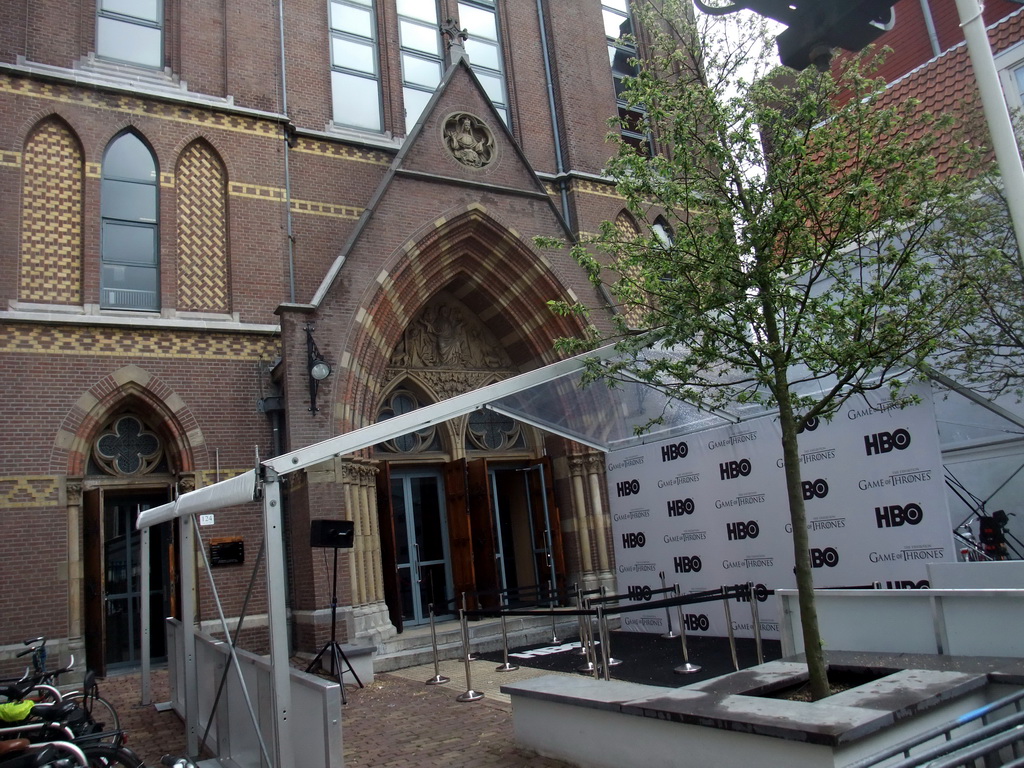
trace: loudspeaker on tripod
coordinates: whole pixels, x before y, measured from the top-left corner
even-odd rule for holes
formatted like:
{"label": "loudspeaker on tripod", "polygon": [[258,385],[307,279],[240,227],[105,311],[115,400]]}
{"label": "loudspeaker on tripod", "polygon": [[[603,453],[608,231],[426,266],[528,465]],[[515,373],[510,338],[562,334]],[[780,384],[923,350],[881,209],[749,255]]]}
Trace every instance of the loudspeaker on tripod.
{"label": "loudspeaker on tripod", "polygon": [[310,546],[316,548],[352,548],[354,541],[354,522],[343,520],[317,519],[310,522]]}

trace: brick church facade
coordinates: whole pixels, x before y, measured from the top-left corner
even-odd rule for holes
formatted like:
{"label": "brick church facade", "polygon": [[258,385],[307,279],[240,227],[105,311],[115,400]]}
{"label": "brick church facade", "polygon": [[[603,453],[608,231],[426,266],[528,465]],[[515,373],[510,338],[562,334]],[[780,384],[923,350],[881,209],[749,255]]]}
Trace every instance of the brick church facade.
{"label": "brick church facade", "polygon": [[[0,8],[0,402],[6,417],[0,461],[1,664],[12,669],[23,638],[46,635],[62,658],[70,651],[101,671],[139,663],[141,600],[152,605],[154,657],[165,653],[159,620],[179,608],[178,537],[170,523],[152,533],[150,594],[141,594],[138,511],[252,468],[258,461],[554,361],[553,340],[584,331],[548,308],[550,300],[584,301],[605,326],[610,308],[565,251],[537,247],[535,236],[570,238],[623,215],[622,203],[600,171],[613,151],[607,120],[618,112],[612,62],[625,56],[611,41],[628,18],[626,0],[296,0],[258,4],[240,0],[48,0]],[[558,582],[612,583],[602,456],[587,448],[483,411],[290,477],[286,490],[287,591],[295,649],[313,651],[327,637],[331,588],[324,550],[309,547],[310,522],[321,517],[355,522],[355,545],[340,558],[340,640],[376,643],[425,620],[428,602],[444,603],[460,593]],[[240,615],[263,534],[257,503],[198,521],[203,551],[232,553],[212,569],[228,617]],[[216,616],[209,589],[199,578],[199,620],[207,626]],[[258,591],[248,608],[255,647],[266,599]],[[312,378],[310,361],[330,366],[325,379]]]}

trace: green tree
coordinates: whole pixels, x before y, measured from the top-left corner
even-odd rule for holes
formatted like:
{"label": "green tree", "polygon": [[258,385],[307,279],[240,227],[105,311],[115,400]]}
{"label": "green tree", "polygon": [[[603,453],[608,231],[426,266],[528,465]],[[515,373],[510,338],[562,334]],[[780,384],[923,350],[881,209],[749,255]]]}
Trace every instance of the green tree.
{"label": "green tree", "polygon": [[[558,342],[563,351],[576,353],[615,337],[622,355],[616,362],[591,366],[590,379],[638,379],[672,396],[708,407],[757,402],[778,412],[802,627],[813,698],[827,696],[828,684],[814,601],[797,434],[811,418],[830,418],[847,400],[884,386],[895,398],[916,369],[974,310],[968,282],[951,281],[934,255],[943,249],[942,219],[963,209],[970,196],[970,153],[964,145],[943,147],[944,171],[938,174],[935,151],[950,134],[952,117],[926,114],[914,99],[897,99],[871,76],[871,56],[853,57],[837,76],[815,71],[757,71],[770,42],[760,21],[751,18],[735,32],[719,33],[717,19],[694,19],[686,2],[634,3],[642,31],[637,76],[627,83],[626,98],[644,111],[653,151],[644,155],[623,142],[606,169],[640,227],[639,235],[610,223],[573,246],[574,256],[618,304],[614,331]],[[559,312],[583,312],[582,306],[554,305]]]}
{"label": "green tree", "polygon": [[992,398],[1007,394],[1020,401],[1024,394],[1024,268],[1009,218],[1008,207],[998,175],[986,174],[980,178],[973,204],[944,221],[944,235],[948,244],[942,255],[947,272],[958,282],[969,284],[976,300],[978,313],[975,322],[960,327],[943,355],[933,362],[935,367],[955,379]]}

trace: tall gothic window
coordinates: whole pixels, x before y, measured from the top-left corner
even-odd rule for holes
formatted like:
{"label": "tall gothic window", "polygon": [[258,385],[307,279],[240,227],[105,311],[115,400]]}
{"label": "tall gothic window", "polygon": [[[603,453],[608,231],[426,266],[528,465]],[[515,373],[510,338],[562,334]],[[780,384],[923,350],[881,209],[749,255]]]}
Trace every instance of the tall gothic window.
{"label": "tall gothic window", "polygon": [[442,52],[436,3],[431,0],[397,0],[405,112],[405,126],[407,134],[416,123],[439,83],[443,72]]}
{"label": "tall gothic window", "polygon": [[479,79],[488,97],[505,123],[509,123],[505,76],[500,41],[498,20],[495,0],[463,0],[458,3],[459,25],[469,33],[465,45],[471,68]]}
{"label": "tall gothic window", "polygon": [[602,0],[602,13],[619,117],[621,134],[624,140],[646,156],[649,152],[646,142],[647,138],[643,128],[645,114],[643,110],[629,105],[624,97],[625,79],[637,75],[637,68],[631,61],[637,57],[637,51],[631,40],[633,27],[628,0]]}
{"label": "tall gothic window", "polygon": [[329,15],[331,42],[331,70],[333,117],[335,123],[363,130],[382,131],[380,76],[376,17],[373,0],[329,0]]}
{"label": "tall gothic window", "polygon": [[102,166],[101,207],[101,303],[102,308],[155,311],[159,309],[159,230],[157,166],[153,154],[137,135],[127,132],[114,139],[106,150]]}
{"label": "tall gothic window", "polygon": [[100,57],[153,68],[161,68],[163,64],[163,0],[99,0],[97,20],[96,52]]}

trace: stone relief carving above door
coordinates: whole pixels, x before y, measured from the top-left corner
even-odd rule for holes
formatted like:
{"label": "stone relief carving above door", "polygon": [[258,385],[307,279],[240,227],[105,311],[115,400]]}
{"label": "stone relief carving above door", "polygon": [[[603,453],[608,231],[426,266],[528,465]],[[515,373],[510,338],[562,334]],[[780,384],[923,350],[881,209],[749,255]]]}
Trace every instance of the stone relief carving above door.
{"label": "stone relief carving above door", "polygon": [[437,396],[446,398],[468,391],[497,378],[504,378],[515,373],[511,360],[493,335],[476,316],[451,296],[439,295],[410,322],[389,363],[389,380],[415,372],[417,377],[433,389]]}

